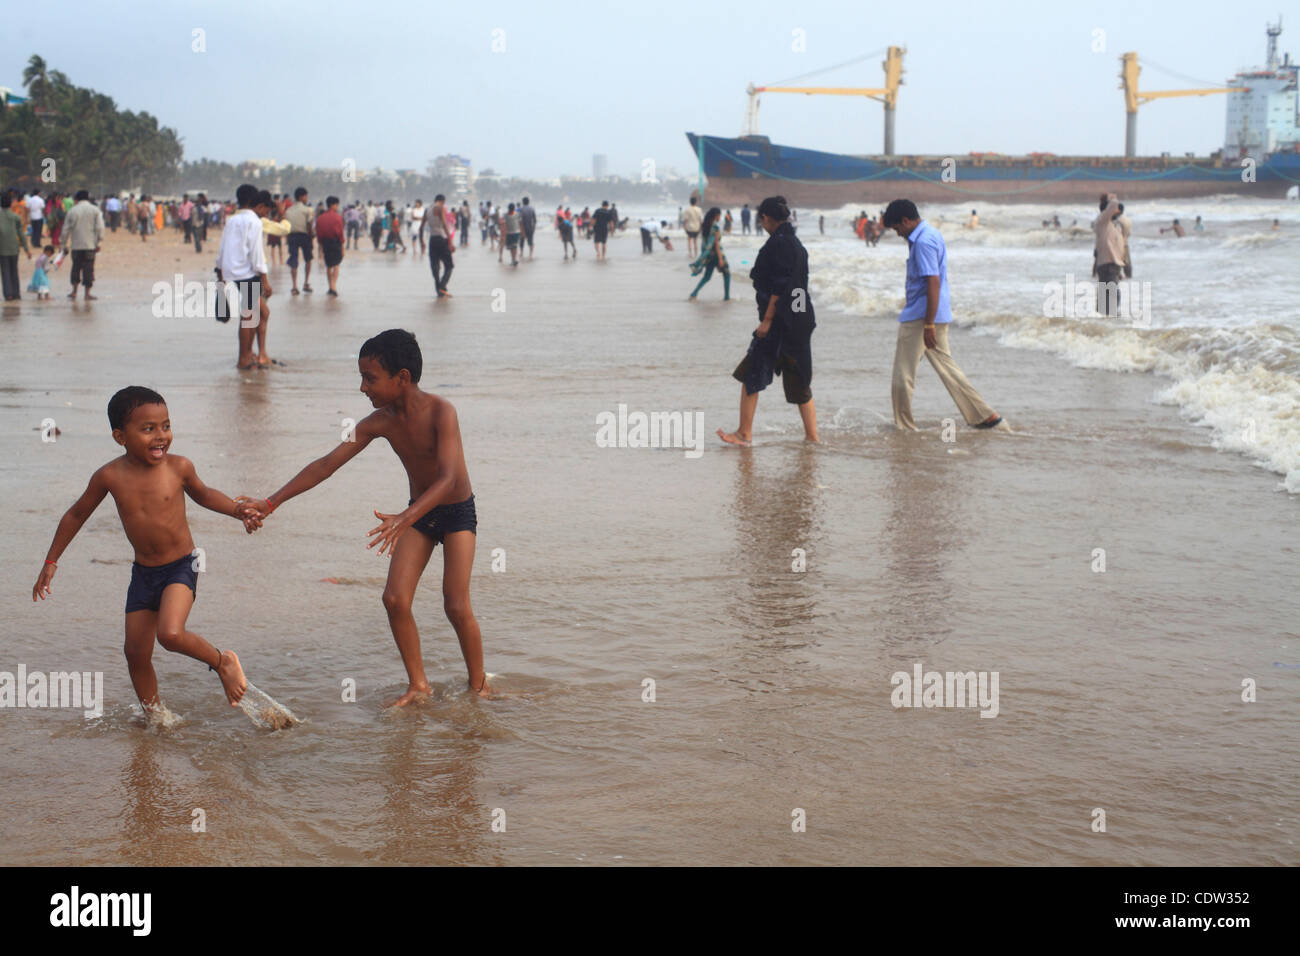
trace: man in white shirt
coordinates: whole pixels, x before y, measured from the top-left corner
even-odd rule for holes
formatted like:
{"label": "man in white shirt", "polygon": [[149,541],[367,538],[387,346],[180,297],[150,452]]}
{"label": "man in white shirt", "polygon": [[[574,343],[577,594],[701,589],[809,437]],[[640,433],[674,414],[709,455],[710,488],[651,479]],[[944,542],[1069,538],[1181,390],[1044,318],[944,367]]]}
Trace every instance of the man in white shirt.
{"label": "man in white shirt", "polygon": [[32,245],[39,250],[41,246],[45,203],[38,191],[33,190],[26,203],[29,216],[31,239]]}
{"label": "man in white shirt", "polygon": [[422,200],[417,200],[414,207],[408,208],[408,220],[412,245],[412,253],[417,254],[416,244],[419,244],[418,254],[424,254],[426,247],[423,231],[424,219],[428,209],[422,205]]}
{"label": "man in white shirt", "polygon": [[[244,370],[269,367],[273,361],[266,354],[265,343],[269,312],[267,300],[272,293],[266,266],[260,217],[270,213],[270,209],[256,207],[260,191],[252,184],[243,184],[235,191],[239,210],[225,223],[215,269],[218,281],[227,282],[226,296],[219,296],[217,319],[228,322],[231,305],[235,304],[240,315],[237,369]],[[255,359],[252,349],[255,332],[258,344],[259,358]],[[254,309],[258,311],[258,319],[253,319]]]}
{"label": "man in white shirt", "polygon": [[653,219],[646,219],[642,221],[640,229],[643,247],[643,253],[653,253],[653,240],[659,233],[660,222]]}
{"label": "man in white shirt", "polygon": [[122,205],[121,200],[116,196],[109,196],[105,201],[104,211],[107,216],[107,224],[110,230],[115,233],[120,224]]}

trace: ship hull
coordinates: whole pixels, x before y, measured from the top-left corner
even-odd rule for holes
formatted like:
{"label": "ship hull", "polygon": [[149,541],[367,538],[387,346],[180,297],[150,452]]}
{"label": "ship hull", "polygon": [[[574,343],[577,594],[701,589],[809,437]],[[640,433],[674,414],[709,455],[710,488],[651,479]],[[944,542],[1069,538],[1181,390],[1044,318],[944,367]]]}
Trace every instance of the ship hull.
{"label": "ship hull", "polygon": [[828,208],[854,204],[870,209],[903,196],[919,203],[956,203],[975,202],[1022,203],[1095,202],[1099,194],[1113,192],[1129,199],[1183,198],[1236,193],[1267,199],[1281,198],[1300,181],[1300,153],[1276,154],[1247,171],[1238,164],[1221,164],[1210,158],[1024,157],[938,156],[857,157],[775,145],[761,137],[739,138],[698,137],[688,132],[687,137],[698,157],[703,142],[706,203],[732,205],[756,202],[778,193],[795,205]]}

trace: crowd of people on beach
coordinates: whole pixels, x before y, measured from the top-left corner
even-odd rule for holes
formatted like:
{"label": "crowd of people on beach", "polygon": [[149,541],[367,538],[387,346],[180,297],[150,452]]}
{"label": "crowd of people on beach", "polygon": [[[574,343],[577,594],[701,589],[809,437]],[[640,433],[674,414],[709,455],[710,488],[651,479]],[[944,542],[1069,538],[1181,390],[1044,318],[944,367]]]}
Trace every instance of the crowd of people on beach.
{"label": "crowd of people on beach", "polygon": [[[281,505],[322,482],[376,438],[386,438],[408,470],[413,496],[405,512],[377,515],[372,544],[393,557],[383,600],[409,680],[402,704],[429,693],[410,601],[435,544],[444,544],[444,607],[461,643],[471,691],[490,694],[478,625],[470,609],[469,587],[477,520],[454,409],[444,400],[418,388],[423,358],[411,332],[392,328],[363,343],[358,362],[363,391],[379,411],[357,424],[355,434],[267,497],[230,497],[202,485],[188,460],[167,455],[171,429],[166,404],[158,392],[135,386],[116,392],[108,406],[110,425],[125,454],[101,469],[60,523],[33,591],[33,600],[47,598],[60,556],[105,495],[114,496],[137,554],[126,607],[128,667],[134,687],[147,713],[161,706],[150,658],[153,642],[206,663],[218,676],[229,702],[237,704],[248,686],[237,655],[183,629],[196,592],[189,531],[180,511],[169,517],[175,549],[150,553],[141,515],[156,495],[138,466],[164,465],[167,487],[256,531]],[[467,248],[476,214],[481,244],[513,268],[534,257],[538,216],[529,196],[508,202],[450,203],[439,193],[432,204],[353,200],[344,206],[336,195],[314,203],[304,186],[281,195],[244,183],[229,202],[184,194],[178,199],[108,196],[96,204],[87,192],[0,191],[0,268],[6,301],[18,298],[17,254],[37,252],[30,291],[48,299],[50,277],[71,254],[70,296],[93,300],[94,260],[106,233],[125,226],[145,242],[172,230],[181,243],[201,252],[210,227],[218,226],[216,317],[224,322],[239,315],[236,367],[243,371],[284,366],[267,352],[271,265],[287,264],[292,295],[310,294],[313,260],[323,261],[330,297],[338,297],[340,263],[370,235],[373,254],[428,256],[438,298],[448,297],[455,250]],[[816,327],[807,250],[797,235],[797,215],[783,196],[767,196],[752,212],[746,203],[738,217],[693,195],[678,214],[692,276],[701,276],[688,298],[692,303],[716,273],[722,277],[722,300],[731,299],[731,265],[723,248],[735,229],[765,237],[749,272],[758,320],[732,378],[741,384],[737,427],[716,434],[728,446],[750,446],[760,394],[780,378],[785,403],[796,406],[807,442],[820,441],[813,392],[812,336]],[[923,357],[930,363],[968,426],[978,430],[1005,427],[1004,420],[973,386],[952,355],[948,333],[954,315],[944,236],[909,199],[894,199],[875,216],[863,210],[849,222],[855,236],[873,247],[888,229],[906,241],[908,251],[891,378],[893,422],[900,431],[918,431],[911,409],[915,380]],[[1133,275],[1130,222],[1116,194],[1105,194],[1092,225],[1099,311],[1110,316],[1119,306],[1117,283]],[[566,261],[577,256],[576,236],[592,241],[597,261],[605,259],[608,239],[628,224],[608,200],[596,209],[556,206],[552,221]],[[641,218],[642,253],[672,247],[665,219]],[[1178,218],[1161,234],[1185,235]],[[973,209],[964,228],[981,228]],[[1043,228],[1062,228],[1055,215]]]}
{"label": "crowd of people on beach", "polygon": [[[21,299],[21,283],[17,263],[19,250],[31,260],[33,248],[38,253],[27,290],[39,300],[50,298],[49,273],[58,269],[70,252],[71,258],[69,299],[76,299],[78,288],[82,288],[85,302],[98,298],[90,292],[95,280],[94,263],[96,253],[100,250],[105,228],[103,212],[91,201],[88,191],[80,190],[71,196],[53,191],[46,197],[35,191],[25,196],[21,190],[11,188],[0,193],[0,283],[6,303]],[[42,244],[48,228],[50,243]]]}

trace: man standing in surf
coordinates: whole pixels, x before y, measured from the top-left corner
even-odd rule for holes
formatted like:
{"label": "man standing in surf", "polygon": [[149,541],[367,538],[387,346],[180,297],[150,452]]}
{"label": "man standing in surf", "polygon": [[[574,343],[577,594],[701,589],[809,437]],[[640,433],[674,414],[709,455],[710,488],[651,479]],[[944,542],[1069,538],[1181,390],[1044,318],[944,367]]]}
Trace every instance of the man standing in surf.
{"label": "man standing in surf", "polygon": [[318,485],[377,438],[386,438],[407,471],[411,497],[405,510],[394,515],[373,511],[382,523],[366,533],[374,539],[367,545],[392,558],[382,599],[408,678],[408,690],[393,702],[399,707],[429,695],[431,689],[425,673],[418,631],[412,611],[415,590],[437,544],[444,544],[443,598],[445,614],[455,630],[467,668],[470,689],[483,697],[492,694],[484,668],[480,629],[470,604],[469,585],[476,544],[476,512],[455,409],[448,401],[419,389],[423,357],[413,334],[394,328],[365,341],[359,353],[360,389],[378,410],[357,423],[352,438],[301,470],[292,480],[264,500],[240,499],[264,518],[286,501]]}

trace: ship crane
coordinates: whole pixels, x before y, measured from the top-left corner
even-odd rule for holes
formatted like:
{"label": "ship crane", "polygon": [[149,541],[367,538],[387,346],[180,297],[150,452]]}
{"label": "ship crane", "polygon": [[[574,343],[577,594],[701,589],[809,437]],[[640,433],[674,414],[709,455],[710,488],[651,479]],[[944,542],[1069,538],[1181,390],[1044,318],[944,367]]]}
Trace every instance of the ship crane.
{"label": "ship crane", "polygon": [[1139,106],[1156,99],[1189,96],[1201,96],[1244,91],[1242,87],[1211,87],[1192,89],[1157,91],[1139,91],[1138,80],[1140,69],[1137,52],[1127,52],[1122,55],[1121,60],[1120,86],[1125,92],[1126,122],[1125,157],[1136,157],[1137,110]]}
{"label": "ship crane", "polygon": [[902,83],[902,58],[906,51],[903,47],[891,46],[882,51],[877,51],[833,66],[784,81],[786,83],[831,71],[885,53],[887,58],[881,64],[885,74],[885,88],[863,88],[788,86],[782,85],[755,86],[751,83],[747,88],[748,101],[743,136],[757,136],[757,117],[760,93],[793,93],[809,95],[863,96],[884,103],[884,155],[894,155],[894,120],[899,87]]}

